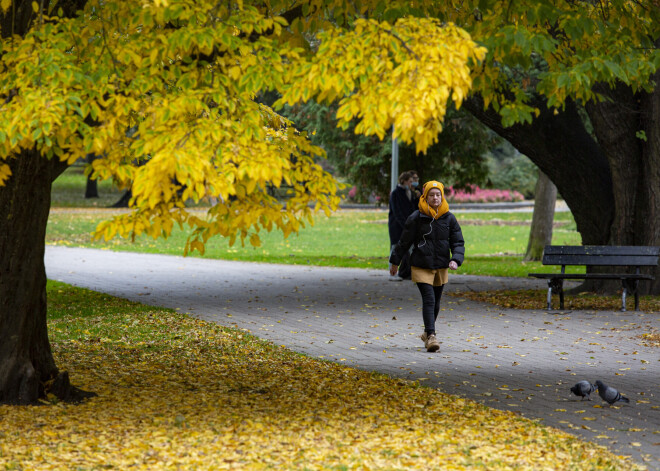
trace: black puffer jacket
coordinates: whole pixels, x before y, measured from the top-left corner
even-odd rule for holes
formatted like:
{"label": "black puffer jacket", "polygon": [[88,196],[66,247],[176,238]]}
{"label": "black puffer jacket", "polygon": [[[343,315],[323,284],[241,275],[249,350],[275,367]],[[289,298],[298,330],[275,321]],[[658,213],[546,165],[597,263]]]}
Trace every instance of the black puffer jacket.
{"label": "black puffer jacket", "polygon": [[405,252],[409,250],[410,246],[414,246],[411,258],[411,265],[415,267],[433,269],[448,268],[449,263],[452,259],[460,266],[464,260],[465,249],[463,236],[459,223],[450,211],[435,220],[417,210],[409,216],[406,221],[403,233],[391,253],[389,262],[398,266]]}
{"label": "black puffer jacket", "polygon": [[400,238],[404,229],[406,220],[417,208],[417,200],[413,199],[412,201],[408,198],[405,187],[399,184],[390,194],[389,207],[388,226],[391,246],[396,244]]}

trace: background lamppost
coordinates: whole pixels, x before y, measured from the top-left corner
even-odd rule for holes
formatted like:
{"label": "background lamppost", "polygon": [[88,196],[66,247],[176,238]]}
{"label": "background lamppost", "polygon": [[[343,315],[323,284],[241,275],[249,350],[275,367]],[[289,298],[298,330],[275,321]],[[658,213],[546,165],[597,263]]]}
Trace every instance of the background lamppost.
{"label": "background lamppost", "polygon": [[391,171],[391,192],[395,189],[398,183],[398,173],[399,175],[398,164],[399,155],[398,140],[394,136],[394,126],[391,133],[393,134],[392,141],[392,148]]}

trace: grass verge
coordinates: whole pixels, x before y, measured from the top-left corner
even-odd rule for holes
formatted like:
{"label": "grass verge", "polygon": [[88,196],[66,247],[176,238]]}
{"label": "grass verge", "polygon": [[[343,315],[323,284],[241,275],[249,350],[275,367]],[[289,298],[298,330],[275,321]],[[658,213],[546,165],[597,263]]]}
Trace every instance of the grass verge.
{"label": "grass verge", "polygon": [[[314,224],[285,239],[281,233],[260,231],[263,246],[256,248],[237,244],[232,247],[221,236],[211,240],[207,244],[205,257],[230,260],[290,264],[388,269],[389,239],[387,225],[387,212],[382,210],[362,211],[337,211],[330,218],[319,214]],[[525,277],[532,272],[549,271],[538,262],[522,262],[522,254],[526,248],[531,213],[470,213],[463,216],[468,223],[462,226],[467,249],[466,261],[458,272],[464,274]],[[118,238],[107,241],[91,241],[91,234],[100,221],[111,218],[117,210],[83,209],[56,209],[51,210],[46,239],[48,244],[101,248],[116,250],[181,255],[188,233],[177,229],[168,239],[153,239],[149,237],[137,237],[135,241]],[[563,225],[555,231],[554,244],[579,244],[579,235],[575,230],[570,213],[557,213]],[[574,267],[576,273],[580,267]]]}
{"label": "grass verge", "polygon": [[242,331],[220,327],[170,310],[149,307],[49,281],[49,330],[57,364],[70,373],[73,383],[100,395],[79,405],[57,403],[44,407],[0,407],[0,468],[13,469],[483,469],[635,469],[635,464],[612,454],[603,448],[508,412],[499,411],[407,381],[400,380],[306,357],[258,339]]}
{"label": "grass verge", "polygon": [[113,185],[112,181],[108,180],[99,181],[97,185],[99,198],[84,198],[87,178],[84,173],[85,169],[83,165],[73,165],[66,169],[53,183],[51,194],[51,203],[52,207],[79,207],[104,208],[113,205],[120,199],[124,192]]}

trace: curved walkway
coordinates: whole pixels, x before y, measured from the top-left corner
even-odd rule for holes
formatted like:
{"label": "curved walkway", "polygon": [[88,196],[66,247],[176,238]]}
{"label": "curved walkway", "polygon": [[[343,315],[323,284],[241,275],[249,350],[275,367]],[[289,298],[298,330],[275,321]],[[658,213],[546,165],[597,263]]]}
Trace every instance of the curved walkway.
{"label": "curved walkway", "polygon": [[[48,278],[149,304],[179,309],[206,320],[249,330],[254,334],[305,354],[409,379],[501,409],[510,410],[603,445],[620,454],[629,456],[653,469],[660,469],[660,349],[643,346],[637,336],[658,323],[658,314],[583,311],[555,312],[504,309],[454,296],[444,296],[439,319],[438,339],[442,342],[440,353],[427,353],[418,337],[423,330],[418,290],[411,282],[389,282],[386,271],[248,263],[48,246],[45,258]],[[452,275],[446,293],[502,288],[545,287],[541,280]],[[569,387],[582,378],[594,382],[599,379],[631,398],[630,404],[610,408],[594,393],[590,403],[569,395]]]}

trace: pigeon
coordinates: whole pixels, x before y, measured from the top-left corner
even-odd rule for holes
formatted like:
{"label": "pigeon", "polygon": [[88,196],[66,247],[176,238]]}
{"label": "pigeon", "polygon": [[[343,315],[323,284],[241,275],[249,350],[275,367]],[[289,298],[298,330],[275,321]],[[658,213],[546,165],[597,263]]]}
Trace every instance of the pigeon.
{"label": "pigeon", "polygon": [[572,387],[570,388],[571,392],[577,396],[581,396],[583,401],[585,397],[590,400],[589,395],[596,390],[596,386],[585,380],[581,380]]}
{"label": "pigeon", "polygon": [[601,380],[596,381],[596,385],[598,389],[598,393],[603,400],[607,402],[611,405],[619,401],[630,403],[629,399],[621,395],[615,388],[605,385]]}

